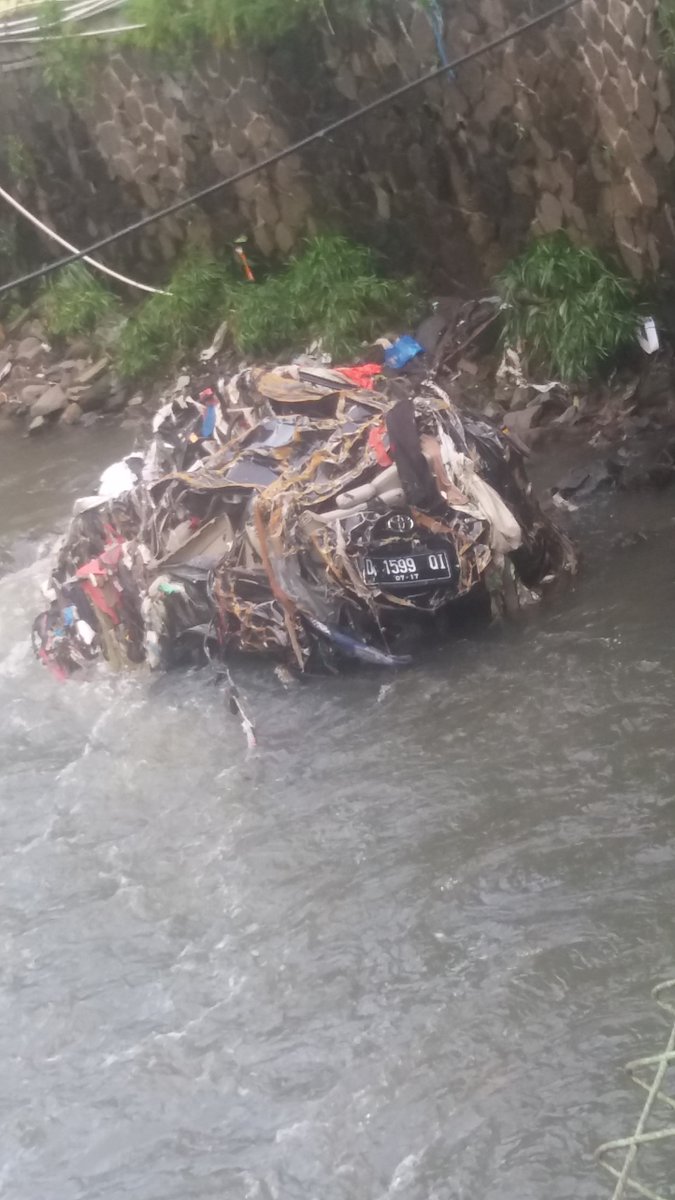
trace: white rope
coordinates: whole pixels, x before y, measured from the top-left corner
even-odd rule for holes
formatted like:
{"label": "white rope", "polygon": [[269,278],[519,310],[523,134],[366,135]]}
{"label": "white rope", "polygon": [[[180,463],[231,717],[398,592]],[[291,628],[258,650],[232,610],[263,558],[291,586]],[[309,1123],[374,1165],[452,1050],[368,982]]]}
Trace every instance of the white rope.
{"label": "white rope", "polygon": [[131,24],[102,29],[83,30],[71,33],[12,36],[6,37],[0,29],[0,40],[10,45],[25,44],[40,44],[46,42],[59,42],[98,37],[105,37],[124,33],[138,31],[146,28],[146,24]]}
{"label": "white rope", "polygon": [[[649,1200],[666,1200],[668,1199],[632,1177],[631,1172],[641,1148],[675,1137],[675,1124],[649,1133],[646,1128],[657,1102],[675,1111],[675,1099],[662,1089],[669,1067],[675,1066],[675,1022],[666,1046],[661,1054],[640,1059],[627,1064],[627,1069],[633,1077],[635,1083],[647,1092],[647,1097],[633,1136],[605,1143],[596,1150],[596,1159],[617,1181],[612,1200],[622,1200],[629,1188]],[[661,993],[675,990],[675,979],[659,984],[651,994],[663,1010],[675,1018],[675,1008],[672,1003],[661,999]],[[606,1161],[607,1155],[620,1150],[626,1150],[623,1166],[619,1170],[612,1162]],[[646,1068],[655,1068],[654,1079],[650,1082],[641,1077],[641,1072]]]}
{"label": "white rope", "polygon": [[[25,218],[50,238],[72,253],[79,253],[77,248],[52,230],[41,221],[0,186],[0,197],[4,200]],[[97,270],[128,286],[148,293],[166,295],[172,294],[136,281],[118,273],[100,262],[88,256],[84,256],[84,261]]]}

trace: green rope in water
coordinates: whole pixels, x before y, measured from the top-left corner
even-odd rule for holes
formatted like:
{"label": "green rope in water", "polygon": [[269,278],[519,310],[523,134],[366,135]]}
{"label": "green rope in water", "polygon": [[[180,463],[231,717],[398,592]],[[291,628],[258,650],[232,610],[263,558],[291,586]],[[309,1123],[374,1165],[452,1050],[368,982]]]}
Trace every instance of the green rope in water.
{"label": "green rope in water", "polygon": [[[629,1189],[649,1200],[671,1200],[640,1182],[632,1174],[639,1151],[644,1147],[675,1137],[675,1124],[650,1132],[647,1127],[659,1103],[675,1112],[675,1098],[662,1089],[669,1068],[675,1065],[675,1020],[665,1050],[660,1054],[633,1061],[626,1068],[632,1076],[635,1083],[647,1092],[647,1097],[633,1136],[604,1143],[596,1152],[596,1159],[617,1181],[612,1200],[622,1200]],[[675,979],[663,983],[654,988],[652,994],[659,1006],[672,1017],[675,1018]],[[623,1164],[620,1168],[606,1157],[620,1151],[625,1153]],[[643,1078],[643,1072],[654,1069],[654,1074],[651,1080]],[[673,1000],[661,998],[669,991],[673,993]]]}

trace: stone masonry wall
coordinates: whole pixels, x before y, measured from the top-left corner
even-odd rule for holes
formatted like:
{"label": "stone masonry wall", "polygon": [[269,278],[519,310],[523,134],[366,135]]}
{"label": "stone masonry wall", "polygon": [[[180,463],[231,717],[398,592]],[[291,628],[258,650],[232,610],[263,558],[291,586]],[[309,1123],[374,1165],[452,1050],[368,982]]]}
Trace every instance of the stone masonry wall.
{"label": "stone masonry wall", "polygon": [[[144,278],[162,277],[187,238],[208,236],[218,245],[245,232],[263,255],[287,255],[304,235],[320,227],[337,227],[381,247],[396,262],[425,272],[436,285],[485,279],[534,232],[567,228],[573,237],[616,248],[635,277],[675,266],[675,129],[669,76],[661,64],[653,0],[583,0],[563,18],[520,38],[275,167],[151,228],[109,252],[110,261],[133,265]],[[190,71],[166,70],[142,53],[111,44],[91,75],[84,100],[71,105],[58,102],[45,83],[39,66],[24,46],[0,51],[0,169],[2,182],[76,243],[95,238],[244,167],[439,64],[439,51],[425,8],[411,0],[389,0],[370,19],[309,32],[268,54],[211,49]],[[478,0],[466,10],[447,0],[443,5],[447,56],[454,59],[542,9],[518,0]],[[16,145],[29,147],[31,167],[17,169]]]}

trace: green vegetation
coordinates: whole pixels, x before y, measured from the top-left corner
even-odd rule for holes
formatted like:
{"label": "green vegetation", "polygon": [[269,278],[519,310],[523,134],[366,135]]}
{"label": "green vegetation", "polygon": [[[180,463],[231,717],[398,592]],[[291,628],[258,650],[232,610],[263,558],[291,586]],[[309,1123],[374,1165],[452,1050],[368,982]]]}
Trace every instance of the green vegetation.
{"label": "green vegetation", "polygon": [[44,39],[40,44],[43,74],[46,83],[54,90],[61,100],[76,101],[86,92],[88,79],[88,70],[96,56],[95,39],[69,35],[64,31],[61,6],[57,0],[46,0],[41,9],[40,19],[41,29]]}
{"label": "green vegetation", "polygon": [[169,365],[175,358],[194,349],[223,319],[227,319],[234,344],[242,354],[263,355],[302,347],[317,339],[334,355],[350,354],[361,340],[377,336],[388,323],[405,323],[418,307],[412,280],[383,279],[373,252],[338,235],[325,235],[309,241],[305,250],[284,269],[254,284],[241,281],[232,265],[214,260],[202,253],[186,258],[179,266],[167,287],[171,294],[154,296],[132,314],[123,328],[117,348],[118,366],[125,376],[136,377]]}
{"label": "green vegetation", "polygon": [[36,173],[36,164],[32,153],[23,140],[14,134],[9,134],[5,140],[3,156],[12,179],[16,182],[20,183],[34,178]]}
{"label": "green vegetation", "polygon": [[98,278],[93,276],[81,263],[76,263],[62,270],[54,280],[46,284],[38,302],[40,311],[50,335],[67,337],[91,332],[107,317],[115,313],[119,306],[117,298]]}
{"label": "green vegetation", "polygon": [[270,277],[254,288],[242,285],[238,290],[231,316],[233,334],[240,351],[251,354],[275,352],[291,346],[305,345],[317,339],[332,356],[347,355],[361,342],[380,335],[388,323],[407,323],[416,311],[418,300],[414,283],[411,279],[387,279],[382,276],[376,253],[339,235],[323,235],[309,241],[304,252],[294,258],[284,272]]}
{"label": "green vegetation", "polygon": [[675,0],[659,0],[657,7],[657,19],[664,59],[669,66],[675,66]]}
{"label": "green vegetation", "polygon": [[618,350],[633,339],[638,321],[638,303],[635,285],[593,250],[575,246],[564,233],[557,233],[534,241],[522,255],[507,266],[495,282],[504,302],[504,342],[513,348],[522,345],[529,367],[570,382],[590,377]]}
{"label": "green vegetation", "polygon": [[193,349],[203,337],[210,335],[222,317],[226,297],[233,284],[234,275],[227,266],[210,258],[203,252],[197,252],[183,259],[175,271],[168,285],[168,294],[155,295],[141,305],[129,318],[122,330],[117,348],[117,361],[121,373],[128,377],[137,377],[169,366],[176,357]]}
{"label": "green vegetation", "polygon": [[[128,14],[130,23],[143,23],[146,27],[129,35],[133,41],[164,53],[188,53],[205,42],[220,44],[248,43],[263,46],[274,44],[297,28],[306,26],[309,21],[327,21],[326,0],[172,0],[171,5],[164,0],[130,0]],[[338,0],[338,8],[348,13],[362,10],[370,0]]]}

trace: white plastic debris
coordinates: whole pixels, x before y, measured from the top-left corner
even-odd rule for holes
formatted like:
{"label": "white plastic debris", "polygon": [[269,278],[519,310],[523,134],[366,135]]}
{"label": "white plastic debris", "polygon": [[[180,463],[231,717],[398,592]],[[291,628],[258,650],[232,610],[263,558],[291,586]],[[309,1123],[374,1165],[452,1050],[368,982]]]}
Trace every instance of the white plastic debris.
{"label": "white plastic debris", "polygon": [[660,344],[655,322],[653,317],[647,317],[637,331],[637,339],[644,352],[651,355],[659,349]]}
{"label": "white plastic debris", "polygon": [[136,477],[126,461],[122,460],[113,464],[104,471],[101,476],[98,494],[106,499],[114,499],[133,489],[137,482]]}

